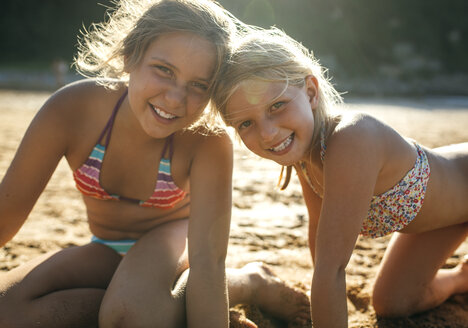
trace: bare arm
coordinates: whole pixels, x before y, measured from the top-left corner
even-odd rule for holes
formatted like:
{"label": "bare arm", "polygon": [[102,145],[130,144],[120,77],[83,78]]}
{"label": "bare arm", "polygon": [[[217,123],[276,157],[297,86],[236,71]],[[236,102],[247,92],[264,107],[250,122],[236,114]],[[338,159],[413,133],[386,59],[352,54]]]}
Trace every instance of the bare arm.
{"label": "bare arm", "polygon": [[191,210],[188,237],[188,243],[190,270],[187,286],[186,298],[188,327],[211,327],[215,328],[228,327],[228,298],[225,271],[225,260],[227,249],[231,214],[232,164],[232,144],[227,135],[213,137],[206,137],[192,164],[190,181],[191,189]]}
{"label": "bare arm", "polygon": [[316,234],[320,215],[321,211],[322,200],[311,188],[307,182],[301,171],[302,170],[297,170],[300,183],[302,188],[303,196],[308,211],[309,221],[308,235],[309,247],[310,251],[314,265],[315,265],[315,250]]}
{"label": "bare arm", "polygon": [[0,186],[0,245],[4,245],[16,234],[23,224],[46,185],[60,160],[66,151],[67,143],[66,127],[60,107],[63,97],[56,94],[47,101],[36,115],[25,134],[13,160],[4,176]]}
{"label": "bare arm", "polygon": [[316,251],[316,263],[312,283],[311,302],[314,327],[347,327],[347,309],[345,269],[354,248],[364,218],[366,217],[380,167],[381,156],[375,138],[370,138],[369,131],[353,127],[332,137],[329,143],[324,164],[324,179],[325,189],[321,215],[317,230]]}

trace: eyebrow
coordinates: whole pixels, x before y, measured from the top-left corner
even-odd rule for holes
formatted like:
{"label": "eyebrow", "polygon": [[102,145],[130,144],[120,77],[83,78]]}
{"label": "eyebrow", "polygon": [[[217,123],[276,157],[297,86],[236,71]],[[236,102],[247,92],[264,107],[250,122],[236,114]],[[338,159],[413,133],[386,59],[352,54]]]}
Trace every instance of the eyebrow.
{"label": "eyebrow", "polygon": [[236,127],[234,126],[236,125],[241,121],[243,120],[234,120],[226,119],[226,122],[228,126]]}
{"label": "eyebrow", "polygon": [[[249,119],[245,117],[235,118],[236,117],[232,118],[226,117],[225,120],[228,125],[235,127],[235,125],[239,125],[238,124],[247,120],[249,120]],[[234,115],[236,114],[235,112]],[[231,117],[233,116],[232,114]]]}
{"label": "eyebrow", "polygon": [[[169,67],[177,72],[180,72],[180,70],[175,66],[171,63],[164,59],[159,57],[154,56],[150,58],[152,59],[150,60],[155,60],[161,62],[165,65],[169,66]],[[199,77],[196,77],[195,80],[198,81],[204,82],[208,84],[210,83],[210,79],[203,78]]]}

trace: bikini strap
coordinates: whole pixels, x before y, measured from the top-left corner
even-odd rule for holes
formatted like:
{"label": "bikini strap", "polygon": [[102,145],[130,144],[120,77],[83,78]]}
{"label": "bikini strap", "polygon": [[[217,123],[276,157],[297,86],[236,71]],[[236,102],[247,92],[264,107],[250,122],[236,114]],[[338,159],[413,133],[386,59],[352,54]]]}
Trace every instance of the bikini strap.
{"label": "bikini strap", "polygon": [[323,126],[321,127],[320,136],[320,142],[321,146],[320,153],[320,157],[323,164],[324,160],[326,152],[325,135],[325,127]]}
{"label": "bikini strap", "polygon": [[[306,180],[306,181],[311,188],[318,196],[322,198],[324,196],[320,193],[319,193],[312,183],[311,178],[308,172],[307,165],[306,161],[300,161],[299,163],[299,167],[301,170]],[[326,127],[322,126],[320,132],[320,145],[321,147],[320,152],[320,156],[322,164],[323,164],[325,156],[326,151],[325,136],[325,128]]]}
{"label": "bikini strap", "polygon": [[100,145],[105,134],[106,136],[106,140],[104,146],[107,147],[109,143],[111,134],[117,112],[119,109],[125,98],[128,93],[128,88],[122,95],[119,99],[115,106],[111,115],[98,140],[98,145],[99,143]]}
{"label": "bikini strap", "polygon": [[169,159],[172,159],[173,151],[173,138],[174,134],[172,134],[166,138],[164,146],[161,154],[161,158],[165,158],[166,152],[168,148],[169,150]]}

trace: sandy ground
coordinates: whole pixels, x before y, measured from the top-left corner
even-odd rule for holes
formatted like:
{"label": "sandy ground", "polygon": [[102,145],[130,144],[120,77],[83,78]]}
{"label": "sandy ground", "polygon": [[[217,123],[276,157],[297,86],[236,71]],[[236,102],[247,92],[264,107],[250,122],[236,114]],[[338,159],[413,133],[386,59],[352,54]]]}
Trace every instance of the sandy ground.
{"label": "sandy ground", "polygon": [[[231,236],[227,263],[229,267],[239,267],[251,261],[263,261],[270,265],[279,276],[294,285],[307,290],[313,271],[307,245],[307,218],[298,180],[294,177],[288,189],[282,192],[275,188],[280,169],[277,164],[259,158],[245,150],[239,142],[235,142],[234,203]],[[0,270],[8,270],[42,253],[65,247],[87,243],[91,237],[87,227],[85,210],[79,194],[74,186],[71,173],[65,162],[61,163],[24,226],[14,239],[0,250]],[[434,310],[407,318],[385,320],[377,318],[370,303],[371,286],[389,238],[370,239],[360,237],[347,270],[347,286],[350,327],[468,327],[468,295],[456,295]],[[425,146],[432,147],[468,141],[468,99],[451,99],[447,100],[433,99],[379,101],[363,100],[350,101],[347,105],[351,110],[359,110],[368,112],[388,123],[404,135],[415,139]],[[0,178],[4,175],[24,132],[36,111],[49,96],[48,92],[35,92],[0,90]],[[285,326],[252,307],[242,307],[241,309],[262,328]],[[468,251],[468,239],[447,262],[446,267],[454,267]]]}

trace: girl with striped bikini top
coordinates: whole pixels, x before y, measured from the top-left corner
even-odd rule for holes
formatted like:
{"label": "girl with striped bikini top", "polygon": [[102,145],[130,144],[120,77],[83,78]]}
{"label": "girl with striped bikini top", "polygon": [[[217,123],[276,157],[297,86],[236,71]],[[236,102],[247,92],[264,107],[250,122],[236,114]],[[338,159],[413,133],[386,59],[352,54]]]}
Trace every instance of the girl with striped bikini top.
{"label": "girl with striped bikini top", "polygon": [[[75,237],[87,237],[81,231],[70,236],[56,236],[59,248],[62,244],[68,248],[42,255],[28,264],[2,274],[0,280],[0,327],[35,326],[39,321],[43,327],[68,327],[164,326],[172,327],[195,326],[229,327],[229,306],[241,302],[272,308],[272,301],[265,296],[275,291],[294,295],[285,302],[278,300],[276,315],[292,322],[298,315],[309,316],[307,296],[279,283],[259,265],[226,271],[226,263],[232,200],[232,144],[228,135],[208,119],[208,106],[221,64],[226,61],[237,25],[233,16],[211,0],[118,0],[106,15],[106,20],[81,33],[75,66],[86,78],[63,87],[51,96],[37,113],[0,185],[0,247],[12,239],[23,225],[60,161],[64,159],[72,169],[77,188],[84,194],[84,213],[79,213],[80,220],[87,222],[91,240],[77,246]],[[253,274],[261,276],[261,283],[250,281]],[[151,197],[146,200],[123,198],[121,194],[137,198]],[[174,183],[173,178],[187,191],[188,195]],[[57,219],[53,203],[51,219]],[[266,289],[264,298],[257,293]],[[121,96],[126,87],[129,95]],[[234,301],[229,295],[240,295]],[[243,297],[246,290],[251,297]],[[97,111],[105,116],[96,117]],[[175,144],[178,148],[172,157]]]}
{"label": "girl with striped bikini top", "polygon": [[[171,170],[171,161],[173,153],[173,134],[166,138],[159,164],[157,182],[153,194],[146,200],[140,200],[108,193],[100,184],[100,176],[102,165],[106,150],[109,144],[110,138],[116,115],[120,107],[128,92],[127,90],[121,97],[117,103],[110,117],[90,155],[86,160],[73,174],[77,189],[84,195],[102,200],[108,200],[127,201],[139,204],[144,207],[152,207],[165,209],[169,209],[186,197],[187,193],[176,185],[172,179]],[[103,142],[104,136],[106,141]]]}

